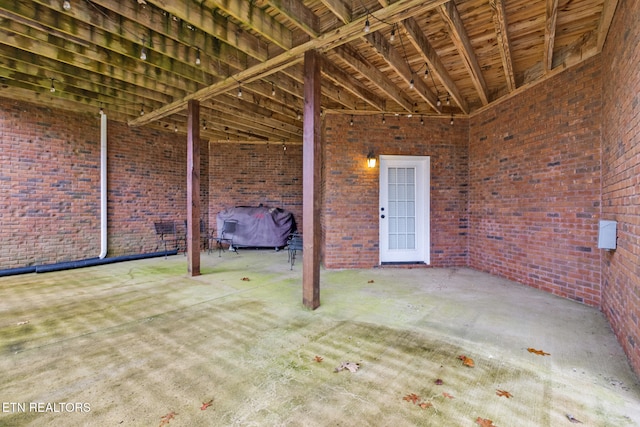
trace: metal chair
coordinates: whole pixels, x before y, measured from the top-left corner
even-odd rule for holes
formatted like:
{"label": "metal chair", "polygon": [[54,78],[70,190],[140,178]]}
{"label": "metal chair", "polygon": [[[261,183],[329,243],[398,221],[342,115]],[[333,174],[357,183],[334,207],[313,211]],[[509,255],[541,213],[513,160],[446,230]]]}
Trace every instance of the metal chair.
{"label": "metal chair", "polygon": [[290,270],[292,270],[295,260],[297,251],[303,251],[303,239],[301,233],[294,232],[290,235],[288,243],[288,261],[290,264]]}
{"label": "metal chair", "polygon": [[233,234],[237,231],[238,220],[224,220],[222,228],[219,233],[219,235],[215,238],[220,258],[223,248],[223,244],[227,244],[229,247],[229,251],[232,251],[238,254],[237,248],[233,246]]}
{"label": "metal chair", "polygon": [[164,246],[164,253],[166,258],[169,251],[168,245],[173,246],[172,250],[178,251],[180,248],[182,239],[178,234],[176,227],[176,223],[173,221],[156,221],[154,225],[159,244]]}

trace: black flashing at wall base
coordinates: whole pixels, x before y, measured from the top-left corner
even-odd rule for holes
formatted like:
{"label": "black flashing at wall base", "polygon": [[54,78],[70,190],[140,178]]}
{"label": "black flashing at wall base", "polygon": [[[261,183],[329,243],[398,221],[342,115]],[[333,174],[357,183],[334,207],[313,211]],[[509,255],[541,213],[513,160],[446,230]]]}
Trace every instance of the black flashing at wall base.
{"label": "black flashing at wall base", "polygon": [[172,251],[130,255],[125,255],[116,257],[102,258],[93,258],[82,260],[63,262],[58,263],[8,269],[0,270],[0,277],[22,274],[34,273],[43,273],[57,271],[101,265],[120,262],[136,260],[177,254],[177,249]]}

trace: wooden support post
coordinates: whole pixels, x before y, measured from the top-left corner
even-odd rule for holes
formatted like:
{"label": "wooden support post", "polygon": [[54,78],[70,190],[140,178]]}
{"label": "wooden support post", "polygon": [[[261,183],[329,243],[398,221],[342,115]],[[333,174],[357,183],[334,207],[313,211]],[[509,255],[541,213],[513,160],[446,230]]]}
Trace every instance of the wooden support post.
{"label": "wooden support post", "polygon": [[188,262],[188,272],[190,276],[200,276],[200,129],[199,125],[200,107],[199,101],[193,100],[188,101],[187,148],[187,242],[186,242]]}
{"label": "wooden support post", "polygon": [[303,303],[307,308],[316,309],[320,304],[320,246],[321,168],[322,161],[321,130],[321,56],[314,50],[308,50],[304,56],[304,107],[303,130]]}

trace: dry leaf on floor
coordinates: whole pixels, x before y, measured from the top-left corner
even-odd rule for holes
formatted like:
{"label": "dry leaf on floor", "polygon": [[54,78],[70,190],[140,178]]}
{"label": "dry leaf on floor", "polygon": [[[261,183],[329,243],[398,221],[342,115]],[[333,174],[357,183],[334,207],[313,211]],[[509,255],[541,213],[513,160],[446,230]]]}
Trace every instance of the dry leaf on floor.
{"label": "dry leaf on floor", "polygon": [[374,280],[370,280],[366,283],[374,283]]}
{"label": "dry leaf on floor", "polygon": [[443,384],[443,380],[438,378],[438,379],[435,380],[435,384],[437,385],[441,385]]}
{"label": "dry leaf on floor", "polygon": [[161,421],[160,426],[163,426],[169,424],[170,420],[174,419],[177,414],[173,411],[170,412],[166,414],[161,417]]}
{"label": "dry leaf on floor", "polygon": [[244,277],[240,280],[245,281],[250,281],[250,279],[248,277]]}
{"label": "dry leaf on floor", "polygon": [[575,423],[583,423],[580,420],[576,419],[573,415],[569,414],[566,414],[566,415],[570,422]]}
{"label": "dry leaf on floor", "polygon": [[403,400],[416,404],[420,399],[420,397],[414,393],[412,393],[403,397]]}
{"label": "dry leaf on floor", "polygon": [[460,355],[459,357],[458,355],[458,359],[462,360],[464,365],[470,367],[474,367],[474,363],[473,359],[469,358],[468,357],[464,355]]}
{"label": "dry leaf on floor", "polygon": [[475,422],[481,426],[482,427],[498,427],[493,424],[492,420],[488,419],[483,419],[485,418],[478,417]]}
{"label": "dry leaf on floor", "polygon": [[545,355],[550,355],[550,353],[547,353],[542,350],[537,350],[533,348],[528,348],[527,350],[531,353],[533,353],[538,355],[547,356]]}
{"label": "dry leaf on floor", "polygon": [[353,362],[342,362],[336,369],[335,367],[335,372],[339,372],[345,369],[349,370],[350,372],[354,373],[358,370],[360,366],[359,363]]}
{"label": "dry leaf on floor", "polygon": [[442,395],[447,398],[452,399],[454,398],[454,396],[446,392],[443,392]]}
{"label": "dry leaf on floor", "polygon": [[426,409],[430,407],[433,407],[433,404],[429,402],[421,402],[419,405],[422,409]]}
{"label": "dry leaf on floor", "polygon": [[16,322],[18,323],[16,325],[18,326],[25,325],[29,323],[29,320],[25,320],[25,321]]}
{"label": "dry leaf on floor", "polygon": [[212,405],[213,399],[212,399],[207,402],[203,402],[203,403],[200,409],[202,410],[206,410],[208,407]]}
{"label": "dry leaf on floor", "polygon": [[496,391],[497,396],[509,398],[513,397],[511,393],[510,392],[498,389]]}
{"label": "dry leaf on floor", "polygon": [[323,361],[323,358],[321,356],[317,356],[317,354],[314,359],[315,361],[315,362],[319,363]]}

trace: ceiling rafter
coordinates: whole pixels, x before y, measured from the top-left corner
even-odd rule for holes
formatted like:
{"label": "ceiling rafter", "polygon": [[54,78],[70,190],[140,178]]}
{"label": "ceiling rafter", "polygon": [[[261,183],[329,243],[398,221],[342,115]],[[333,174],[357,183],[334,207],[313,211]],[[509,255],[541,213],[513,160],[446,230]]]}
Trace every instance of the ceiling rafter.
{"label": "ceiling rafter", "polygon": [[319,20],[317,16],[306,6],[299,0],[267,0],[268,4],[270,5],[295,25],[311,37],[316,37],[320,35]]}
{"label": "ceiling rafter", "polygon": [[[112,12],[119,20],[113,20],[114,28],[104,28],[115,34],[121,33],[142,34],[142,27],[168,38],[191,48],[189,54],[184,56],[186,60],[193,64],[199,48],[203,67],[212,67],[217,62],[225,63],[236,69],[242,69],[254,64],[267,55],[266,48],[261,51],[254,49],[245,49],[249,52],[244,51],[225,36],[230,32],[215,29],[233,25],[220,17],[215,17],[209,13],[210,17],[210,22],[221,21],[217,27],[211,27],[211,34],[168,14],[162,13],[155,7],[134,7],[138,3],[107,0],[91,0],[92,3]],[[258,45],[257,40],[245,44],[252,46]],[[117,26],[122,23],[120,31]]]}
{"label": "ceiling rafter", "polygon": [[414,104],[410,97],[403,92],[396,84],[376,67],[352,49],[344,45],[333,50],[344,62],[364,76],[389,96],[403,108],[408,112],[412,112],[414,108]]}
{"label": "ceiling rafter", "polygon": [[558,0],[546,0],[545,19],[544,47],[543,66],[545,73],[549,72],[553,67],[553,58],[555,38],[558,7]]}
{"label": "ceiling rafter", "polygon": [[352,19],[352,11],[351,6],[342,0],[321,0],[324,5],[339,19],[345,24],[348,24]]}
{"label": "ceiling rafter", "polygon": [[[619,0],[557,1],[554,36],[545,38],[548,0],[359,0],[355,2],[344,0],[71,0],[71,8],[63,8],[60,0],[0,1],[0,95],[95,115],[102,106],[110,118],[157,129],[185,131],[187,99],[212,100],[217,109],[202,109],[202,119],[209,123],[202,133],[205,138],[263,140],[299,140],[303,125],[299,117],[303,108],[304,68],[301,63],[304,52],[315,49],[332,63],[324,67],[320,99],[323,110],[339,114],[413,113],[425,116],[443,114],[432,107],[445,92],[453,105],[443,111],[467,114],[540,81],[601,52]],[[425,78],[421,72],[426,64],[432,78]],[[148,59],[139,58],[143,43]],[[369,20],[370,33],[363,32],[365,20]],[[243,89],[244,97],[237,98],[238,87]],[[53,80],[56,92],[48,91]],[[143,105],[146,115],[138,115]]]}
{"label": "ceiling rafter", "polygon": [[[293,47],[293,36],[290,30],[260,9],[254,6],[253,3],[241,0],[206,0],[201,3],[197,3],[194,1],[180,2],[186,9],[179,12],[184,16],[188,16],[197,12],[204,8],[214,8],[222,11],[242,23],[251,30],[261,35],[278,46],[286,50]],[[152,3],[161,5],[163,9],[169,11],[173,7],[167,7],[169,2],[164,0],[146,0]]]}
{"label": "ceiling rafter", "polygon": [[329,78],[366,102],[379,111],[385,111],[386,107],[386,104],[384,100],[373,93],[361,82],[332,63],[326,56],[322,56],[322,70],[325,77]]}
{"label": "ceiling rafter", "polygon": [[597,47],[598,51],[601,51],[603,47],[606,40],[613,17],[619,0],[604,0],[604,8],[602,14],[601,12],[599,23],[598,22]]}
{"label": "ceiling rafter", "polygon": [[413,82],[414,89],[437,113],[443,113],[438,103],[438,99],[422,80],[416,74],[410,67],[406,60],[396,50],[379,32],[375,33],[369,34],[365,37],[370,44],[382,55],[392,68],[406,81],[407,85]]}
{"label": "ceiling rafter", "polygon": [[[347,91],[343,90],[332,82],[322,79],[321,86],[322,95],[328,99],[340,105],[344,108],[349,110],[357,108],[359,98]],[[297,86],[302,90],[304,84],[303,81],[304,70],[302,64],[298,62],[287,69],[283,70],[281,74],[286,74],[297,82]],[[297,93],[301,95],[302,91]]]}
{"label": "ceiling rafter", "polygon": [[[29,7],[18,6],[15,11],[33,31],[26,29],[21,33],[30,38],[37,38],[43,45],[52,46],[54,42],[59,42],[58,51],[50,53],[50,57],[73,63],[76,59],[73,55],[79,55],[97,62],[93,66],[97,68],[97,63],[104,63],[106,67],[115,63],[131,72],[157,79],[166,80],[177,87],[182,87],[187,91],[197,90],[196,85],[188,83],[194,81],[204,85],[215,82],[211,74],[205,73],[193,66],[187,64],[178,59],[159,54],[156,61],[139,61],[140,45],[135,42],[124,39],[106,32],[100,28],[74,24],[69,16],[45,9],[40,5],[36,4]],[[96,52],[81,45],[75,45],[71,42],[56,36],[52,36],[39,29],[44,26],[62,31],[72,32],[73,36],[92,42],[109,40],[100,52]],[[28,49],[37,52],[43,52],[46,46],[36,45]],[[107,55],[108,50],[116,55]],[[150,50],[149,55],[155,54]]]}
{"label": "ceiling rafter", "polygon": [[419,27],[417,22],[413,18],[409,18],[401,22],[409,36],[409,40],[413,43],[417,50],[421,52],[430,69],[440,80],[450,95],[460,108],[465,114],[469,114],[469,108],[466,101],[460,93],[455,83],[449,74],[437,53]]}
{"label": "ceiling rafter", "polygon": [[[153,74],[164,77],[160,79],[147,78],[147,67],[139,66],[136,61],[122,60],[119,67],[107,66],[109,60],[113,61],[114,57],[106,57],[105,52],[86,49],[66,40],[50,36],[43,32],[13,22],[6,25],[5,30],[10,30],[3,38],[5,45],[13,47],[34,56],[30,61],[34,63],[40,59],[50,71],[50,75],[62,81],[66,80],[63,76],[65,67],[74,68],[78,70],[75,74],[70,69],[65,75],[76,74],[82,76],[83,71],[97,75],[105,75],[109,78],[137,85],[149,90],[179,97],[198,87],[185,80],[173,75],[158,70]],[[28,54],[24,53],[16,56],[24,56]]]}
{"label": "ceiling rafter", "polygon": [[487,86],[471,42],[454,1],[450,1],[439,7],[440,14],[449,27],[451,38],[458,51],[463,59],[464,64],[467,69],[483,105],[489,104],[488,91]]}
{"label": "ceiling rafter", "polygon": [[507,83],[507,88],[510,93],[517,88],[514,71],[511,49],[511,45],[508,30],[508,24],[504,6],[504,0],[488,0],[491,7],[494,24],[503,67]]}
{"label": "ceiling rafter", "polygon": [[[301,61],[304,52],[313,49],[332,49],[362,36],[362,29],[369,16],[363,16],[339,28],[330,31],[316,38],[295,47],[260,64],[238,73],[234,76],[193,93],[182,99],[169,104],[142,117],[129,122],[130,126],[138,126],[174,113],[183,109],[188,101],[192,99],[201,101],[226,92],[240,81],[250,81],[264,78]],[[448,0],[400,0],[384,9],[370,13],[375,19],[371,24],[371,32],[388,25],[384,19],[392,19],[396,22],[409,16],[418,11],[425,11],[438,7]]]}

